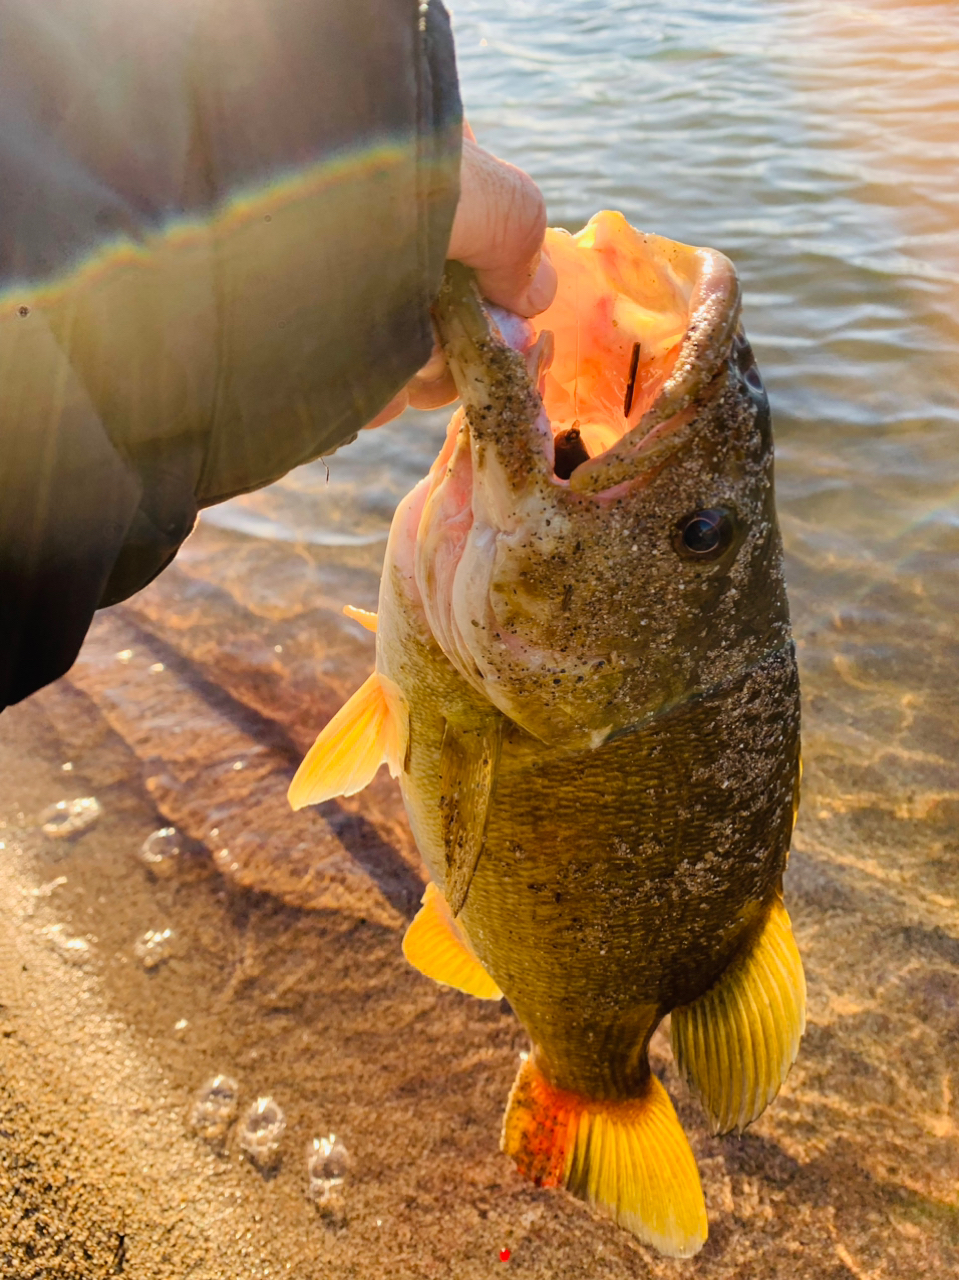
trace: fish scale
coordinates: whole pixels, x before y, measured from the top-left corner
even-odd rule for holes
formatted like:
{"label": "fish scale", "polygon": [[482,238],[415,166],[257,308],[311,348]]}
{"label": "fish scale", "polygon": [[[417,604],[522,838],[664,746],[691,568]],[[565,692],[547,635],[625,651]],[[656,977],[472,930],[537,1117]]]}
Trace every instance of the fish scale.
{"label": "fish scale", "polygon": [[[572,754],[514,730],[503,748],[483,849],[460,920],[475,950],[541,1051],[554,1084],[612,1097],[611,1079],[649,1038],[665,1011],[701,996],[741,943],[780,878],[791,831],[795,758],[775,750],[784,729],[794,729],[797,687],[791,653],[778,653],[747,674],[736,691],[719,690],[595,751]],[[417,715],[403,792],[418,846],[431,863],[444,844],[435,801],[445,700],[441,694]],[[597,1059],[590,1041],[622,1016],[631,1027],[617,1051]],[[435,678],[435,663],[418,671],[413,663],[402,675],[416,683]],[[729,768],[740,771],[741,786],[723,788]],[[649,1010],[644,1025],[636,1027],[632,1012],[637,1004]],[[743,713],[758,696],[763,710],[744,723]],[[583,813],[590,817],[589,840],[584,840]]]}

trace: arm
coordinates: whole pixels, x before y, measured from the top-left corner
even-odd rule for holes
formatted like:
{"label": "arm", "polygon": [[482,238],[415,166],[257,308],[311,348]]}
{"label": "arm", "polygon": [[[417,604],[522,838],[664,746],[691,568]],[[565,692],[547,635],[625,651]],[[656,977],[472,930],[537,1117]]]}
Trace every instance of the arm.
{"label": "arm", "polygon": [[425,362],[433,345],[428,310],[442,271],[458,192],[460,112],[448,19],[434,0],[422,18],[415,0],[184,0],[152,6],[137,0],[0,0],[0,434],[0,706],[25,696],[71,666],[96,607],[122,599],[146,583],[172,558],[202,506],[262,485],[352,437]]}

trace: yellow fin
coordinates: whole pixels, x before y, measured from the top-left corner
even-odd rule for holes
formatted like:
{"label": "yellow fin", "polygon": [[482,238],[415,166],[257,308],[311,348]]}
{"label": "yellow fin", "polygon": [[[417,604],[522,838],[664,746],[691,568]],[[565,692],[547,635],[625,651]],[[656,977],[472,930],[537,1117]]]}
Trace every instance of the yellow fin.
{"label": "yellow fin", "polygon": [[477,959],[462,931],[453,918],[443,896],[431,881],[424,892],[422,907],[406,931],[402,946],[406,960],[427,977],[481,999],[500,999],[502,993]]}
{"label": "yellow fin", "polygon": [[387,762],[392,776],[397,777],[403,766],[409,738],[408,711],[402,693],[393,681],[375,671],[324,727],[299,767],[289,788],[288,799],[294,809],[358,792],[370,783],[381,764]]}
{"label": "yellow fin", "polygon": [[376,612],[369,611],[350,605],[344,605],[341,612],[346,616],[350,618],[369,631],[377,633],[378,617]]}
{"label": "yellow fin", "polygon": [[673,1011],[671,1018],[672,1045],[679,1069],[699,1095],[716,1134],[742,1130],[760,1115],[779,1091],[795,1059],[805,1024],[805,982],[802,964],[785,907],[777,893],[763,927],[745,951],[732,962],[714,987],[693,1003]]}
{"label": "yellow fin", "polygon": [[708,1228],[704,1200],[695,1159],[663,1084],[651,1073],[642,1096],[622,1101],[596,1101],[552,1085],[530,1058],[522,1063],[508,1101],[500,1148],[514,1159],[520,1172],[541,1186],[563,1186],[666,1256],[685,1258],[697,1253],[707,1238]]}

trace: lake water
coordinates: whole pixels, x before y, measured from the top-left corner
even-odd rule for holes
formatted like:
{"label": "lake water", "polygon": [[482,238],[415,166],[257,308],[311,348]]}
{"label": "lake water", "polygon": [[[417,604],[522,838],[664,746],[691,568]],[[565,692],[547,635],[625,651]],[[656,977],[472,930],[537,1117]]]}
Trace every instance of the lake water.
{"label": "lake water", "polygon": [[[579,4],[568,0],[460,0],[453,7],[464,101],[479,142],[531,172],[545,191],[552,222],[574,229],[600,208],[620,209],[637,227],[725,251],[741,271],[748,331],[774,408],[778,502],[804,693],[804,795],[786,891],[810,981],[809,1030],[784,1094],[742,1141],[709,1139],[693,1104],[679,1103],[702,1167],[713,1233],[694,1273],[712,1277],[947,1276],[959,1265],[959,1080],[959,691],[959,12],[953,3],[799,0]],[[230,1166],[222,1249],[252,1230],[241,1265],[253,1274],[296,1274],[488,1276],[503,1240],[531,1276],[693,1274],[656,1259],[552,1196],[519,1188],[496,1155],[497,1119],[523,1038],[510,1021],[450,993],[424,995],[398,959],[399,930],[417,902],[421,870],[390,783],[314,815],[288,815],[282,795],[297,755],[370,667],[371,639],[338,614],[343,602],[372,607],[393,506],[430,466],[448,413],[407,416],[317,463],[264,490],[207,512],[174,566],[138,598],[101,616],[72,675],[37,700],[43,726],[8,718],[46,743],[5,820],[24,858],[18,874],[61,887],[39,900],[39,921],[95,928],[103,963],[90,994],[124,1027],[124,1054],[156,1067],[175,1146],[189,1089],[221,1068],[284,1098],[299,1140],[310,1137],[312,1107],[360,1153],[349,1229],[321,1232],[307,1215],[297,1154],[263,1185]],[[288,906],[240,905],[208,878],[144,882],[131,851],[154,825],[180,826],[230,884],[273,893]],[[31,805],[94,791],[105,805],[101,831],[54,853],[31,828]],[[188,944],[142,988],[129,978],[132,933],[171,922]],[[172,1037],[174,1014],[198,1006],[196,1042]],[[106,906],[118,858],[125,866],[123,907]],[[476,1132],[455,1149],[467,1094]],[[663,1044],[656,1062],[671,1088],[677,1084]],[[286,1225],[285,1244],[268,1232],[271,1212]],[[156,1177],[200,1179],[169,1164]],[[90,1029],[75,1018],[71,1034],[87,1045]],[[136,1275],[169,1274],[146,1261]]]}

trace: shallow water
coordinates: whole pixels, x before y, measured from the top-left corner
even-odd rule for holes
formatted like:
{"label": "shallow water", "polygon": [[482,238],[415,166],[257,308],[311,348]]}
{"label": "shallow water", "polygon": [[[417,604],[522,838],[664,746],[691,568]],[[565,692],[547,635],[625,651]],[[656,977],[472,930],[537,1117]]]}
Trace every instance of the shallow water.
{"label": "shallow water", "polygon": [[[659,1260],[560,1197],[522,1186],[497,1154],[498,1118],[523,1038],[508,1014],[433,988],[402,967],[398,939],[420,893],[422,870],[390,782],[316,813],[289,815],[283,793],[298,754],[370,667],[372,639],[338,613],[343,602],[373,607],[391,510],[433,460],[448,415],[407,416],[314,465],[207,514],[172,568],[136,599],[100,616],[74,672],[0,724],[10,787],[3,808],[5,872],[21,941],[1,955],[16,1034],[0,1027],[24,1083],[35,1051],[51,1094],[15,1095],[41,1134],[58,1112],[57,1080],[83,1091],[120,1185],[138,1142],[156,1164],[156,1221],[176,1219],[181,1262],[164,1254],[136,1172],[137,1206],[112,1190],[103,1217],[57,1193],[58,1230],[83,1221],[90,1257],[109,1260],[122,1219],[131,1275],[300,1274],[488,1276],[504,1243],[528,1275],[950,1276],[959,1261],[956,1047],[959,1042],[959,644],[954,623],[959,587],[959,18],[952,3],[720,2],[587,6],[564,0],[459,1],[454,12],[464,97],[478,139],[538,178],[556,223],[575,228],[601,207],[619,208],[638,227],[724,250],[741,270],[746,320],[774,409],[779,507],[804,691],[804,797],[786,889],[810,983],[809,1029],[784,1093],[743,1140],[709,1138],[660,1041],[655,1062],[673,1092],[703,1171],[712,1237],[692,1270]],[[196,1090],[221,1071],[239,1080],[241,1110],[270,1093],[288,1116],[279,1166],[266,1174],[239,1162],[235,1133],[222,1156],[198,1149],[188,1121]],[[307,1144],[340,1128],[354,1163],[346,1222],[321,1220],[307,1194]],[[102,820],[73,841],[45,839],[37,828],[47,805],[97,794]],[[187,836],[172,872],[145,871],[137,853],[150,830],[174,825]],[[170,956],[145,973],[136,940],[170,929]],[[78,1129],[83,1181],[98,1168],[89,1121]],[[28,946],[39,986],[10,974]],[[87,1083],[71,1076],[78,1053],[89,1065]]]}

